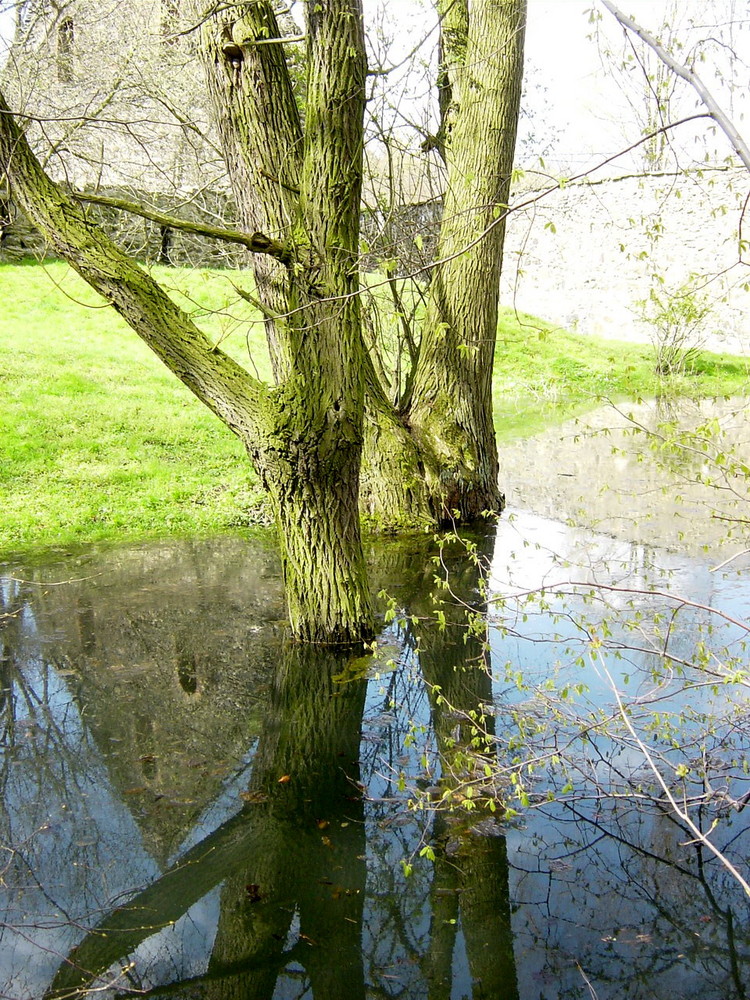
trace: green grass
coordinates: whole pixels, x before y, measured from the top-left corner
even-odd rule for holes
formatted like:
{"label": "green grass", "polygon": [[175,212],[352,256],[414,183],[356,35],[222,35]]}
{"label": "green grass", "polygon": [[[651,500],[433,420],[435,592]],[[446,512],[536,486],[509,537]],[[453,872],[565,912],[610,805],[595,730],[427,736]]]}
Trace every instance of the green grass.
{"label": "green grass", "polygon": [[[25,552],[80,542],[122,540],[180,534],[207,534],[254,522],[262,513],[261,495],[248,460],[236,438],[173,377],[125,325],[65,264],[0,264],[0,553]],[[553,329],[535,320],[505,312],[501,318],[494,382],[497,426],[502,439],[524,435],[593,406],[601,399],[653,395],[665,388],[654,376],[650,349],[596,340]],[[155,274],[214,341],[262,378],[268,376],[268,359],[261,325],[250,307],[238,297],[231,283],[250,280],[246,274],[155,268]],[[733,357],[705,354],[697,359],[694,374],[670,382],[670,392],[695,395],[729,395],[746,391],[748,373],[745,363]]]}
{"label": "green grass", "polygon": [[730,355],[699,352],[687,373],[664,380],[655,374],[653,349],[650,345],[604,340],[572,333],[527,315],[504,310],[499,320],[493,391],[496,430],[501,441],[530,436],[544,428],[590,410],[604,401],[662,396],[717,397],[745,394],[750,387],[750,366],[747,360]]}
{"label": "green grass", "polygon": [[[257,517],[259,491],[252,470],[239,441],[173,377],[110,308],[101,308],[100,300],[63,263],[0,266],[0,552],[117,538],[126,539],[180,533],[212,533]],[[213,339],[247,362],[246,335],[250,336],[253,358],[262,374],[267,374],[267,355],[261,330],[244,303],[234,293],[227,275],[161,270],[159,276],[172,286],[174,296],[187,304]],[[208,321],[207,311],[218,310]]]}

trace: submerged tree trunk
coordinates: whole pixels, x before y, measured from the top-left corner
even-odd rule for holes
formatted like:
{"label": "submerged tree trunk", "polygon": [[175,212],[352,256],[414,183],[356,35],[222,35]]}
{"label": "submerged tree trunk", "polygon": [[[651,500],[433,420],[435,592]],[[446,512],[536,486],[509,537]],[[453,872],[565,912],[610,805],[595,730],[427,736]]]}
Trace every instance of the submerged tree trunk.
{"label": "submerged tree trunk", "polygon": [[309,84],[303,137],[281,43],[271,4],[262,0],[222,8],[205,22],[205,48],[227,161],[246,227],[255,234],[254,248],[265,256],[256,272],[277,385],[266,386],[213,345],[159,285],[88,221],[80,207],[44,174],[7,105],[0,98],[0,167],[8,173],[18,201],[55,250],[109,301],[163,362],[242,439],[272,500],[279,530],[292,627],[296,638],[318,642],[357,642],[372,635],[372,615],[359,530],[358,505],[364,398],[364,368],[356,264],[358,246],[366,60],[360,0],[331,0],[310,6],[308,21]]}

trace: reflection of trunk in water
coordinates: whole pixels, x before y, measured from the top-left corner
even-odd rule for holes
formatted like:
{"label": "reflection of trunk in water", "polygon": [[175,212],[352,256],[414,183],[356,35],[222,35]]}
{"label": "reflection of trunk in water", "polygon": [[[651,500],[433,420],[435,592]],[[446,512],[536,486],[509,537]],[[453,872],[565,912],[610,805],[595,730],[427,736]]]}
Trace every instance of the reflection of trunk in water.
{"label": "reflection of trunk in water", "polygon": [[[355,1000],[365,994],[362,948],[362,922],[365,880],[364,806],[358,792],[360,731],[366,684],[358,662],[348,683],[335,683],[332,676],[346,673],[347,657],[324,650],[290,646],[281,653],[242,811],[184,854],[167,872],[123,907],[111,912],[77,947],[57,973],[46,996],[59,997],[84,990],[161,928],[172,924],[213,888],[223,882],[219,924],[208,969],[189,983],[211,1000],[270,996],[282,969],[291,963],[304,970],[316,998]],[[457,923],[462,922],[476,998],[517,996],[510,935],[506,846],[503,837],[470,832],[439,815],[434,826],[436,862],[432,892],[432,942],[422,963],[434,1000],[449,995]],[[447,701],[464,714],[490,701],[490,686],[478,639],[466,643],[452,626],[445,632],[423,622],[423,670],[430,684],[441,684]],[[421,560],[406,552],[409,572],[399,573],[406,605],[418,615],[429,613],[427,593],[434,570],[420,545]],[[433,720],[449,774],[451,761],[449,739],[456,720],[433,700]],[[172,631],[173,649],[197,666],[197,688],[208,699],[212,684],[203,685],[203,660],[195,660],[188,631]],[[463,599],[476,600],[476,571],[466,571],[463,555],[457,552],[452,583]],[[168,990],[188,989],[188,981],[170,984]]]}
{"label": "reflection of trunk in water", "polygon": [[330,678],[346,668],[347,657],[298,645],[287,650],[283,667],[275,683],[272,704],[256,758],[248,796],[260,800],[255,807],[261,817],[258,846],[246,865],[225,884],[219,926],[208,974],[238,962],[265,962],[261,969],[211,985],[211,1000],[263,998],[271,996],[295,910],[299,916],[297,960],[305,966],[316,998],[364,998],[364,979],[361,952],[362,911],[365,885],[365,845],[363,808],[359,785],[359,747],[366,681],[359,679],[338,684]]}
{"label": "reflection of trunk in water", "polygon": [[[460,918],[472,980],[474,1000],[514,1000],[518,997],[510,913],[508,858],[506,840],[488,810],[477,809],[470,812],[445,813],[438,810],[433,827],[433,847],[436,858],[431,898],[432,914],[430,949],[426,969],[430,990],[430,1000],[449,1000],[451,993],[451,959]],[[433,725],[443,766],[442,790],[456,787],[472,756],[481,768],[484,752],[472,749],[473,727],[467,717],[492,701],[491,679],[479,639],[470,638],[464,643],[464,630],[450,624],[442,634],[434,627],[425,635],[420,659],[423,675],[433,691],[439,686],[441,698],[431,697]],[[482,725],[491,734],[490,717]]]}
{"label": "reflection of trunk in water", "polygon": [[[459,923],[463,932],[475,1000],[515,1000],[518,996],[510,911],[507,842],[489,810],[446,812],[439,806],[433,825],[434,874],[431,895],[430,947],[425,964],[430,1000],[450,1000],[452,983],[452,959]],[[442,606],[447,625],[421,623],[420,670],[430,690],[432,724],[441,758],[441,792],[457,789],[463,777],[474,777],[495,759],[491,741],[494,730],[493,714],[482,710],[493,701],[490,665],[484,637],[467,632],[467,610],[483,610],[478,600],[479,569],[459,549],[456,567],[447,551],[443,557],[452,593]],[[487,560],[491,555],[494,536],[480,537],[477,555]],[[474,722],[481,715],[481,726]]]}
{"label": "reflection of trunk in water", "polygon": [[[280,670],[242,811],[180,858],[162,877],[121,908],[114,910],[79,944],[59,970],[46,996],[60,997],[86,987],[160,928],[170,925],[216,885],[225,880],[219,926],[207,977],[213,998],[269,996],[280,968],[291,958],[304,963],[317,996],[353,1000],[364,995],[361,949],[361,918],[365,882],[363,809],[358,783],[358,754],[366,681],[357,680],[339,685],[331,678],[346,668],[347,657],[306,647],[288,647]],[[300,911],[300,945],[285,953],[284,948],[295,910]]]}

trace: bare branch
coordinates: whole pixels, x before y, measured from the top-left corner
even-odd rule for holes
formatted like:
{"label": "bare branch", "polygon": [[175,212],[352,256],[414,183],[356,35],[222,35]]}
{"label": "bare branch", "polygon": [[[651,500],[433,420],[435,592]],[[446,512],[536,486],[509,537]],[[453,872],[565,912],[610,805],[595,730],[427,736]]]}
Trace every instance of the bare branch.
{"label": "bare branch", "polygon": [[700,77],[691,67],[677,61],[660,43],[653,35],[624,13],[610,0],[601,0],[603,5],[625,29],[633,33],[649,46],[669,69],[686,82],[694,89],[707,109],[710,116],[726,135],[745,167],[750,171],[750,148]]}
{"label": "bare branch", "polygon": [[79,201],[111,207],[149,220],[166,227],[225,242],[243,245],[252,252],[267,255],[286,265],[292,262],[292,253],[287,245],[258,232],[249,234],[189,221],[125,199],[91,193],[74,191],[72,195]]}

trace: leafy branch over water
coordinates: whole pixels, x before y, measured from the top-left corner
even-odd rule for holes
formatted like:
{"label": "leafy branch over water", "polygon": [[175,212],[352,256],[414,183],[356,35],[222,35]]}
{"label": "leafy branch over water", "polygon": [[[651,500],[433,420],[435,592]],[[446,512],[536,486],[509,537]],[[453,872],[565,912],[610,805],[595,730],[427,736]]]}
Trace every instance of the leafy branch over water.
{"label": "leafy branch over water", "polygon": [[[706,565],[645,547],[617,545],[602,532],[597,541],[562,551],[519,536],[520,550],[508,550],[509,525],[502,528],[494,561],[457,535],[444,539],[435,582],[441,591],[430,624],[419,621],[421,657],[438,642],[463,646],[462,684],[423,676],[430,686],[436,745],[420,743],[421,729],[415,725],[411,737],[423,770],[401,775],[401,786],[411,808],[427,817],[443,813],[464,818],[470,826],[484,823],[525,824],[529,812],[573,808],[579,803],[630,806],[672,815],[682,829],[684,855],[713,853],[746,894],[749,888],[732,845],[735,833],[728,818],[742,812],[750,799],[750,741],[748,649],[750,627],[741,609],[747,586],[737,596],[725,569],[741,582],[748,549],[746,507],[749,472],[736,443],[745,418],[739,406],[683,429],[674,418],[650,426],[633,418],[626,431],[642,438],[646,450],[684,493],[689,484],[707,506],[692,510],[695,534],[704,522],[728,528],[726,557],[712,537],[713,577]],[[451,577],[444,552],[461,543],[477,577],[470,594]],[[708,589],[706,599],[682,596],[683,585]],[[475,677],[473,699],[463,697],[471,672],[486,678]],[[412,629],[414,622],[402,617],[401,628]],[[523,585],[533,568],[535,584]],[[430,855],[429,836],[421,850]]]}

